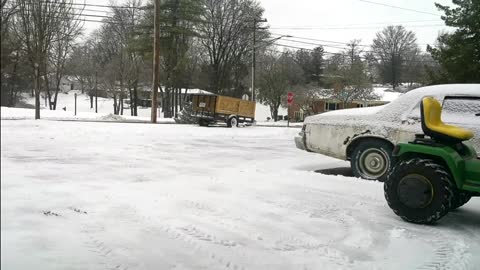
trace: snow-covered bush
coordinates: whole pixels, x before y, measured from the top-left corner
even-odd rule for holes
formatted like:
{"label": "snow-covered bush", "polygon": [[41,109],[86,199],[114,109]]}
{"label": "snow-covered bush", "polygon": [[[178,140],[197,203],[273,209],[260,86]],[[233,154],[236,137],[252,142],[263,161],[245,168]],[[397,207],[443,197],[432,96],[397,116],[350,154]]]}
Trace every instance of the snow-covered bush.
{"label": "snow-covered bush", "polygon": [[198,119],[196,117],[192,116],[193,111],[191,102],[187,102],[189,103],[185,103],[185,104],[182,111],[179,113],[177,118],[175,118],[175,122],[179,124],[196,124],[198,123]]}

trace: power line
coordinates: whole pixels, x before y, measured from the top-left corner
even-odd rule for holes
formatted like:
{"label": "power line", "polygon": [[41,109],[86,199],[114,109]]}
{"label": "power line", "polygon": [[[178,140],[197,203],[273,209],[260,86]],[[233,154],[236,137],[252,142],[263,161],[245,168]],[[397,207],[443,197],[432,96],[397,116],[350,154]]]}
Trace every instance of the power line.
{"label": "power line", "polygon": [[[64,3],[67,5],[78,6],[91,7],[95,7],[112,8],[116,8],[135,9],[144,9],[144,7],[123,6],[108,5],[90,4],[84,3],[86,4],[76,3]],[[38,1],[41,3],[51,3],[53,2],[45,1]]]}
{"label": "power line", "polygon": [[[306,48],[302,47],[293,46],[277,43],[273,43],[276,45],[282,47],[297,49],[311,51],[313,51],[313,49]],[[419,63],[435,63],[435,61],[416,60],[406,59],[402,60],[406,62]],[[324,51],[325,54],[336,55],[343,55],[343,53],[339,52],[332,52]],[[364,56],[358,55],[359,58],[363,60],[370,60],[370,59]],[[375,53],[372,51],[364,51],[364,53],[367,52]]]}
{"label": "power line", "polygon": [[[293,38],[306,40],[315,41],[325,42],[329,43],[345,45],[349,45],[350,43],[335,41],[325,40],[321,39],[309,38],[296,36],[292,36]],[[360,45],[360,44],[357,46],[369,47],[369,45]],[[283,34],[270,33],[273,35],[281,35]]]}
{"label": "power line", "polygon": [[[380,28],[377,26],[367,26],[363,27],[292,27],[288,28],[276,27],[270,27],[270,29],[283,30],[348,30],[369,29],[375,29]],[[404,25],[405,27],[414,28],[432,27],[446,26],[443,24],[430,24],[428,25]]]}
{"label": "power line", "polygon": [[392,25],[396,24],[415,23],[436,22],[441,22],[443,21],[436,19],[438,20],[420,20],[406,21],[380,22],[362,23],[364,24],[359,23],[353,24],[345,24],[325,25],[321,25],[323,26],[317,25],[310,25],[296,26],[290,25],[272,26],[270,27],[281,28],[293,28],[297,27],[304,28],[312,28],[333,27],[337,27],[358,26],[379,25]]}
{"label": "power line", "polygon": [[440,17],[441,15],[433,13],[412,9],[400,7],[387,4],[375,2],[367,0],[359,0],[359,1],[372,4],[384,6],[392,8],[394,8],[409,11],[419,13],[436,16],[438,16]]}
{"label": "power line", "polygon": [[[352,43],[348,42],[344,42],[327,40],[304,37],[296,36],[290,36],[293,38],[297,39],[315,41],[324,42],[336,44],[345,45],[349,45]],[[369,47],[372,45],[361,44],[357,44],[357,46],[364,47]],[[286,34],[270,33],[272,35],[274,35],[281,36]],[[418,45],[428,45],[430,44],[424,43],[418,43]]]}
{"label": "power line", "polygon": [[331,45],[321,44],[309,42],[295,40],[289,39],[283,39],[281,40],[288,41],[298,43],[310,45],[314,45],[318,46],[329,47],[339,49],[344,49],[344,47],[333,46]]}

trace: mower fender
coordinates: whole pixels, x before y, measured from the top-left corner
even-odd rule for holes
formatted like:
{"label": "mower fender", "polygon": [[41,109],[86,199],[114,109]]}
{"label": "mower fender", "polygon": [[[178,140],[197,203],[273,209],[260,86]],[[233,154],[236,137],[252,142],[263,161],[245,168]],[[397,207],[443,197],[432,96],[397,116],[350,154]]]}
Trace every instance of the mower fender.
{"label": "mower fender", "polygon": [[[441,147],[434,147],[427,145],[418,144],[410,143],[400,143],[394,148],[393,155],[396,160],[404,160],[419,156],[439,161],[445,164],[448,168],[454,179],[457,188],[461,188],[464,184],[465,180],[465,160],[466,156],[461,156],[460,154],[450,147],[445,146]],[[469,155],[476,152],[469,147],[468,146]]]}

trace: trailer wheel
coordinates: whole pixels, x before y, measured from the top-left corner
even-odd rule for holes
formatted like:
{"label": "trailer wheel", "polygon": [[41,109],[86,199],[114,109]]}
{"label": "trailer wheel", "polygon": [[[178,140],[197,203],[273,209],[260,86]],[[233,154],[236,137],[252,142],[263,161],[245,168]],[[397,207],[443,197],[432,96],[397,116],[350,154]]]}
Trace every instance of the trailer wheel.
{"label": "trailer wheel", "polygon": [[234,127],[238,127],[238,121],[237,117],[233,116],[234,117],[230,117],[227,121],[227,126],[230,128]]}
{"label": "trailer wheel", "polygon": [[203,127],[208,127],[209,123],[208,121],[204,119],[200,119],[199,121],[199,125]]}

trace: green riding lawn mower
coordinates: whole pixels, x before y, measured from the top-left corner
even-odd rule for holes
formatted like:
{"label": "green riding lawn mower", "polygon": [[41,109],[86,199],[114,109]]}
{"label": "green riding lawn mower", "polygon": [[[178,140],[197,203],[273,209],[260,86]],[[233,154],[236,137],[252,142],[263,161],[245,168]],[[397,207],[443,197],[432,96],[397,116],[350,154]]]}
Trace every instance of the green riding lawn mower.
{"label": "green riding lawn mower", "polygon": [[417,135],[414,141],[409,143],[401,143],[396,146],[393,153],[396,164],[389,174],[384,184],[385,197],[391,209],[405,221],[422,224],[433,224],[449,212],[467,203],[471,197],[480,195],[480,160],[474,148],[462,142],[473,138],[473,132],[459,127],[444,124],[441,120],[441,114],[442,108],[439,102],[431,97],[424,97],[421,104],[421,118],[423,134]]}

